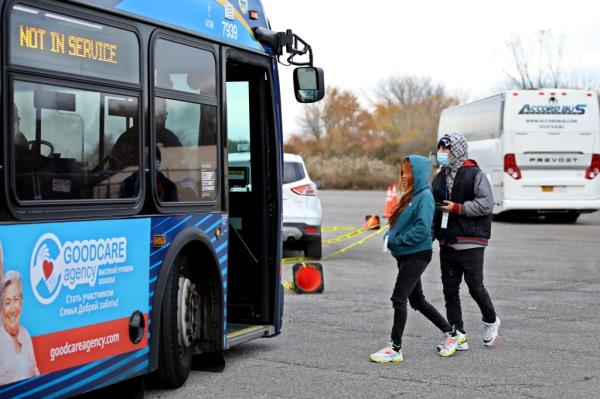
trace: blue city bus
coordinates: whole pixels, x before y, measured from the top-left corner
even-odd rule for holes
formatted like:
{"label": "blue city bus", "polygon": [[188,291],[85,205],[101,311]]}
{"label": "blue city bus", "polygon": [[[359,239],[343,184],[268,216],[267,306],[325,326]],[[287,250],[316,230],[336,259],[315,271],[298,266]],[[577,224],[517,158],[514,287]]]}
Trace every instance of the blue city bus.
{"label": "blue city bus", "polygon": [[[188,377],[192,362],[224,364],[222,351],[251,339],[275,336],[281,331],[283,301],[281,286],[282,158],[281,106],[277,65],[282,55],[294,66],[294,91],[299,102],[310,103],[323,98],[323,71],[313,66],[312,48],[293,32],[271,32],[260,0],[1,0],[1,100],[2,142],[0,213],[0,398],[70,397],[125,381],[142,381],[147,374],[167,387],[180,387]],[[250,160],[246,166],[228,166],[228,157],[241,152]]]}

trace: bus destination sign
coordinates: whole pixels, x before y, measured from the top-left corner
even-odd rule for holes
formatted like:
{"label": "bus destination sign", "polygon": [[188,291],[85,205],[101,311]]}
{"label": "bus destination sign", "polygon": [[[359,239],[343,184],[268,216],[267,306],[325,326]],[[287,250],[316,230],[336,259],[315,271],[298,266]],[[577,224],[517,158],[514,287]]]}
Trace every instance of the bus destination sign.
{"label": "bus destination sign", "polygon": [[99,40],[53,31],[49,31],[40,27],[19,25],[19,43],[20,47],[34,50],[45,51],[54,54],[85,58],[96,61],[117,64],[118,43],[109,43]]}
{"label": "bus destination sign", "polygon": [[104,79],[124,81],[131,83],[139,83],[139,41],[134,32],[102,24],[98,22],[21,5],[15,5],[12,9],[10,24],[10,60],[12,65],[41,69],[48,69],[53,71]]}

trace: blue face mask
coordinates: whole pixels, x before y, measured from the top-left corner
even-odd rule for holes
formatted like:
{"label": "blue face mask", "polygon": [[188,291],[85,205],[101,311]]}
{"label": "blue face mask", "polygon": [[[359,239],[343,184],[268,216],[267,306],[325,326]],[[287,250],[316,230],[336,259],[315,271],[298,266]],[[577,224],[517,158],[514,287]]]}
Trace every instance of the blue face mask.
{"label": "blue face mask", "polygon": [[438,163],[442,166],[448,166],[449,164],[448,154],[444,152],[437,152],[437,159]]}

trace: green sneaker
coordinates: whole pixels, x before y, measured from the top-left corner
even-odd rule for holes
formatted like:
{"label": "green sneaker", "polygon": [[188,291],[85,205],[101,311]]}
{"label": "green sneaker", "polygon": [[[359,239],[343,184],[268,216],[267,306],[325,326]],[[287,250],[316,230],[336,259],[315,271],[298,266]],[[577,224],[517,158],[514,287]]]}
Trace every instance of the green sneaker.
{"label": "green sneaker", "polygon": [[390,345],[369,356],[369,360],[373,362],[382,363],[400,363],[404,361],[401,349],[400,351],[395,351],[391,345]]}
{"label": "green sneaker", "polygon": [[454,336],[448,333],[446,339],[442,345],[438,345],[438,352],[439,356],[444,357],[449,357],[454,355],[459,348],[459,346],[463,345],[462,350],[468,349],[467,338],[466,334],[461,333],[460,331],[456,331]]}

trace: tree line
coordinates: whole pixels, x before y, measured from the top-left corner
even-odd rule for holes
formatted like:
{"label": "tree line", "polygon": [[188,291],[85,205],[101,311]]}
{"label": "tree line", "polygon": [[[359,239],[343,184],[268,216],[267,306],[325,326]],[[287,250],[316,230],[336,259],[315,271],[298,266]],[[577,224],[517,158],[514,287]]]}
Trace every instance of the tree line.
{"label": "tree line", "polygon": [[305,134],[292,136],[286,144],[286,151],[308,155],[319,155],[327,159],[344,156],[355,157],[365,156],[374,159],[378,159],[388,164],[392,164],[411,153],[428,153],[435,145],[439,116],[443,109],[459,103],[461,99],[448,93],[442,84],[432,82],[429,77],[407,76],[396,76],[385,81],[374,91],[374,97],[367,106],[361,103],[358,97],[350,91],[336,87],[328,88],[326,96],[321,102],[305,106],[298,122]]}
{"label": "tree line", "polygon": [[[449,92],[443,84],[434,82],[428,77],[408,75],[399,75],[384,80],[374,91],[371,99],[362,101],[352,91],[338,87],[329,87],[325,97],[321,102],[304,106],[298,120],[301,132],[292,136],[285,145],[285,151],[301,154],[309,158],[307,163],[313,179],[323,179],[325,188],[374,188],[385,187],[395,174],[394,164],[410,153],[426,154],[435,149],[438,122],[443,109],[463,102],[467,99]],[[598,90],[597,74],[582,70],[574,70],[565,65],[566,55],[562,38],[556,38],[550,30],[540,30],[527,40],[515,35],[505,42],[505,49],[510,60],[508,65],[501,68],[506,78],[499,86],[499,90],[517,89],[532,90],[543,88],[565,88]],[[353,176],[349,171],[361,172],[369,160],[383,163],[377,167],[381,175],[363,179],[365,183],[345,181]]]}

